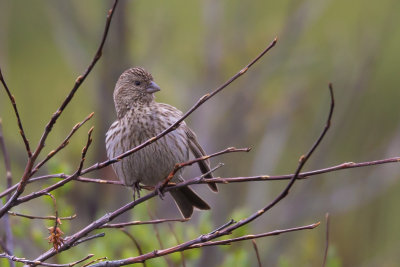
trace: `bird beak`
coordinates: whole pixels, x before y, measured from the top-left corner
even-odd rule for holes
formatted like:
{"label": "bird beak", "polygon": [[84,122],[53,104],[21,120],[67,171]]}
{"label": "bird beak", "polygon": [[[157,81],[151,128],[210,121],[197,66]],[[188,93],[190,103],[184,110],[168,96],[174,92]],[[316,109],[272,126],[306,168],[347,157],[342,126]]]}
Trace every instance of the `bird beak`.
{"label": "bird beak", "polygon": [[154,93],[161,90],[161,88],[153,81],[151,81],[151,82],[147,88],[146,87],[146,92],[149,93]]}

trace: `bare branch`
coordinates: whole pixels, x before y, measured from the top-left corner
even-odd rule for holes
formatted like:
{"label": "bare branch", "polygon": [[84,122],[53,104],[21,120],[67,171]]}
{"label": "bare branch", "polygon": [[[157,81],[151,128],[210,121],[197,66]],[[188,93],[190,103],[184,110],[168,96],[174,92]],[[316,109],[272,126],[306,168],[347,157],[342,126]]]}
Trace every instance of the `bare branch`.
{"label": "bare branch", "polygon": [[[68,145],[70,139],[79,128],[94,116],[94,112],[93,112],[87,116],[82,122],[78,123],[73,127],[71,131],[61,144],[54,150],[50,151],[50,152],[46,157],[45,159],[44,159],[35,166],[30,174],[31,176],[38,171],[38,169],[42,166],[55,155],[62,149]],[[31,181],[33,179],[30,179],[30,183]]]}
{"label": "bare branch", "polygon": [[[170,231],[174,237],[177,243],[177,244],[181,243],[181,242],[178,237],[175,231],[173,226],[169,223],[168,224],[168,225],[170,229]],[[184,253],[183,251],[180,252],[181,256],[181,262],[183,267],[186,267],[186,263]]]}
{"label": "bare branch", "polygon": [[99,227],[99,229],[106,228],[123,228],[127,226],[141,225],[154,224],[158,224],[168,222],[185,222],[189,220],[190,219],[155,219],[157,220],[143,221],[135,221],[123,223],[109,224],[105,224]]}
{"label": "bare branch", "polygon": [[285,233],[310,229],[314,229],[320,225],[320,221],[316,223],[304,226],[291,228],[282,230],[277,230],[270,232],[254,235],[247,235],[236,238],[229,239],[216,241],[212,241],[201,243],[195,244],[188,247],[190,248],[196,248],[208,246],[223,245],[228,245],[234,242],[255,239],[270,236],[274,236],[279,235]]}
{"label": "bare branch", "polygon": [[[9,188],[12,186],[12,178],[11,165],[9,155],[6,146],[3,134],[2,125],[2,121],[0,117],[0,148],[2,152],[3,156],[6,174],[6,187]],[[9,254],[13,254],[14,252],[14,244],[13,237],[10,220],[8,215],[5,215],[5,217],[3,221],[4,225],[5,233],[5,238],[4,251],[8,253]],[[15,263],[13,261],[9,260],[10,267],[14,267]],[[0,205],[1,207],[2,203],[0,200]],[[0,71],[0,76],[1,74],[1,69]]]}
{"label": "bare branch", "polygon": [[100,169],[119,161],[123,158],[128,156],[158,140],[170,132],[175,130],[180,124],[180,123],[196,110],[199,107],[208,100],[221,91],[241,76],[253,65],[260,59],[270,50],[274,47],[277,41],[276,37],[260,54],[247,65],[225,82],[216,89],[200,98],[183,116],[169,127],[157,135],[149,139],[143,143],[125,152],[118,156],[103,162],[95,164],[83,170],[81,174],[85,174],[91,172],[91,171]]}
{"label": "bare branch", "polygon": [[[16,216],[25,218],[30,219],[51,220],[56,220],[56,216],[36,216],[23,214],[10,211],[8,211],[8,214],[12,216]],[[77,216],[75,213],[74,215],[65,217],[60,217],[57,219],[62,220],[72,220],[76,218]]]}
{"label": "bare branch", "polygon": [[0,80],[10,100],[14,110],[15,115],[16,115],[18,127],[19,127],[19,131],[25,145],[25,146],[29,159],[32,155],[32,153],[30,147],[29,142],[26,137],[25,134],[20,117],[17,107],[16,103],[15,98],[11,93],[5,81],[0,67]]}
{"label": "bare branch", "polygon": [[[301,170],[307,161],[319,145],[329,129],[331,124],[331,120],[335,104],[334,100],[333,89],[331,84],[329,84],[329,88],[330,96],[331,100],[329,113],[327,119],[326,124],[322,132],[307,154],[300,157],[298,166],[294,175],[289,182],[282,192],[269,204],[262,209],[253,214],[245,219],[244,219],[233,225],[228,227],[219,233],[218,233],[217,237],[229,234],[236,229],[245,225],[249,223],[262,215],[273,207],[283,199],[287,196],[291,188],[294,184]],[[209,240],[212,238],[210,236]]]}
{"label": "bare branch", "polygon": [[24,258],[19,258],[15,256],[4,253],[0,253],[0,258],[6,258],[13,261],[14,262],[19,262],[30,265],[35,265],[53,267],[71,267],[76,265],[94,256],[93,254],[90,254],[82,259],[71,263],[63,264],[56,264],[46,263],[38,261],[28,260]]}
{"label": "bare branch", "polygon": [[259,253],[259,252],[256,241],[254,240],[256,239],[252,239],[252,242],[254,250],[256,255],[257,261],[259,267],[262,267],[261,259]]}
{"label": "bare branch", "polygon": [[[119,181],[113,180],[96,179],[92,178],[82,177],[78,177],[74,180],[76,181],[88,183],[110,184],[115,185],[123,185],[123,183]],[[71,175],[67,175],[63,173],[59,173],[61,174],[53,174],[36,177],[29,179],[28,184],[37,181],[41,180],[45,180],[53,178],[65,179],[71,177]],[[0,194],[0,198],[1,198],[11,193],[16,190],[19,184],[19,182],[1,193]]]}
{"label": "bare branch", "polygon": [[329,213],[326,213],[326,217],[325,215],[326,221],[326,225],[325,242],[325,246],[323,262],[322,267],[325,267],[327,262],[328,251],[329,247],[329,225],[330,227]]}
{"label": "bare branch", "polygon": [[91,137],[94,127],[93,127],[89,130],[88,135],[87,142],[85,146],[82,150],[81,159],[79,167],[77,171],[77,172],[76,176],[80,176],[83,166],[88,149],[92,142],[92,138]]}
{"label": "bare branch", "polygon": [[75,242],[72,246],[72,247],[75,246],[76,246],[84,242],[92,240],[96,238],[103,237],[105,236],[105,233],[101,233],[97,234],[83,238]]}
{"label": "bare branch", "polygon": [[[135,239],[133,235],[128,232],[128,231],[124,229],[120,229],[123,233],[127,235],[133,242],[138,251],[138,254],[141,255],[143,254],[143,250],[142,250],[140,245],[138,241]],[[146,267],[147,266],[145,262],[142,263],[144,267]]]}

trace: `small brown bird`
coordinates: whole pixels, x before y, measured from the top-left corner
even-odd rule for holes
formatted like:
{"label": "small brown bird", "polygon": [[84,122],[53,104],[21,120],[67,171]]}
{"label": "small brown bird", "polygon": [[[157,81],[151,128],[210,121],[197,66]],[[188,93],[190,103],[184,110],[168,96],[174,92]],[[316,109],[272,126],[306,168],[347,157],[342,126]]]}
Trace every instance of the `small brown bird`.
{"label": "small brown bird", "polygon": [[[154,100],[154,93],[161,89],[154,81],[151,74],[138,66],[127,70],[119,77],[114,90],[114,102],[118,119],[111,126],[106,135],[106,146],[108,158],[113,158],[157,135],[182,117],[182,112],[170,105],[159,103]],[[134,192],[140,190],[139,183],[149,186],[155,186],[166,178],[174,168],[175,164],[189,161],[189,151],[197,158],[206,154],[198,142],[195,134],[183,121],[177,129],[169,133],[155,142],[112,165],[118,177],[125,185],[133,188]],[[187,219],[191,217],[194,207],[203,210],[210,209],[209,205],[188,187],[178,188],[170,191],[170,192],[183,216]],[[209,163],[206,159],[198,163],[200,169],[206,178],[212,178]],[[172,182],[178,183],[183,181],[181,168],[173,177]],[[218,192],[216,184],[212,183],[210,187],[213,191]]]}

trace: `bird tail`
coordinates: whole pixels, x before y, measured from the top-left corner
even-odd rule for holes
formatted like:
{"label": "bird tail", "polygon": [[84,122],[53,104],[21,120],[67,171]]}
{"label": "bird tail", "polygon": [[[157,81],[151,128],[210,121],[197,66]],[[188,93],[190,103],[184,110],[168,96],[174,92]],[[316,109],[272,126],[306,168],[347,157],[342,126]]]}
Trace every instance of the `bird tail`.
{"label": "bird tail", "polygon": [[189,218],[192,216],[194,207],[195,207],[201,210],[209,210],[210,206],[202,199],[191,189],[186,186],[184,187],[172,190],[170,192],[180,211],[184,218]]}

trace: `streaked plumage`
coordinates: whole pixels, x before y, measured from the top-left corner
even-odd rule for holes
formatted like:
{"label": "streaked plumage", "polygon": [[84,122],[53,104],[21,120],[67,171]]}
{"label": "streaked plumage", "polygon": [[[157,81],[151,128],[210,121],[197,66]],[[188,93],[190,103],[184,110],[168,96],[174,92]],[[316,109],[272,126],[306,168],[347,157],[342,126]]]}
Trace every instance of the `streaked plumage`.
{"label": "streaked plumage", "polygon": [[[183,115],[180,111],[172,106],[154,101],[154,92],[161,89],[154,83],[152,75],[141,68],[131,68],[123,73],[117,82],[114,92],[114,101],[118,119],[111,126],[106,135],[106,145],[108,158],[113,158],[155,136],[179,119]],[[189,160],[189,151],[196,157],[201,157],[205,154],[192,130],[183,121],[178,128],[157,141],[114,164],[113,167],[119,179],[127,186],[137,189],[139,184],[154,186],[167,177],[176,164]],[[201,209],[210,209],[207,203],[188,187],[184,187],[170,192],[185,218],[191,217],[194,207]],[[207,174],[210,170],[208,161],[200,161],[199,165],[202,172]],[[181,169],[171,181],[176,182],[183,181]],[[209,184],[212,190],[217,191],[216,184]],[[205,178],[213,178],[210,172]]]}

